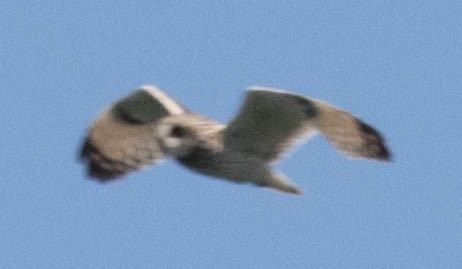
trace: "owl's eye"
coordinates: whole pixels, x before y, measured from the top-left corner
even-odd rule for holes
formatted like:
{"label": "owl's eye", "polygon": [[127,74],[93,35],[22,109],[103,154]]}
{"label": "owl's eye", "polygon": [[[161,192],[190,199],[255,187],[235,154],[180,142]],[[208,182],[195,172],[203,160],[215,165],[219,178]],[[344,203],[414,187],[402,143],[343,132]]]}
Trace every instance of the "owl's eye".
{"label": "owl's eye", "polygon": [[175,126],[171,129],[170,134],[170,136],[174,137],[178,137],[180,138],[186,136],[187,132],[188,131],[184,128],[179,126]]}

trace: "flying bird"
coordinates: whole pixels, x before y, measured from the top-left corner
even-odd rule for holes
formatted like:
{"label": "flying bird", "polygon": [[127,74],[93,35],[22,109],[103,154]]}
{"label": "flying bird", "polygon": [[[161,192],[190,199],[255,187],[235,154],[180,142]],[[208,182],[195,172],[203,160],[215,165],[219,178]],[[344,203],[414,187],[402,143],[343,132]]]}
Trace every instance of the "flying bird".
{"label": "flying bird", "polygon": [[348,156],[356,158],[367,158],[386,161],[392,158],[382,137],[375,129],[351,114],[324,102],[273,88],[259,87],[250,87],[247,92],[244,103],[235,117],[226,126],[199,114],[190,111],[155,86],[147,85],[135,91],[130,95],[114,103],[99,115],[89,130],[80,152],[80,158],[87,166],[87,172],[90,177],[103,182],[118,178],[141,167],[169,157],[176,159],[179,163],[196,172],[238,183],[249,183],[293,194],[302,194],[301,190],[292,183],[282,174],[271,170],[271,164],[280,158],[283,153],[296,144],[305,141],[314,134],[321,133],[338,150]]}

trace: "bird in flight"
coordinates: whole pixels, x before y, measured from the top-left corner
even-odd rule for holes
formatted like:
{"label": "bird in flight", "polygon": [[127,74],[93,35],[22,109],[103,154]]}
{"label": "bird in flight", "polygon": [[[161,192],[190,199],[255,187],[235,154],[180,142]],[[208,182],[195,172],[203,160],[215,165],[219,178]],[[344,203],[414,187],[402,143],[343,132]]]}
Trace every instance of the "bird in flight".
{"label": "bird in flight", "polygon": [[191,112],[155,86],[146,85],[113,104],[98,116],[89,130],[80,152],[80,158],[87,166],[87,172],[89,176],[102,182],[113,180],[144,166],[169,157],[176,159],[179,163],[196,172],[238,183],[249,183],[293,194],[302,194],[301,190],[292,183],[282,174],[271,170],[271,164],[277,160],[292,146],[305,140],[317,133],[321,133],[338,150],[348,156],[356,158],[367,158],[386,161],[392,158],[382,137],[375,129],[351,114],[324,102],[273,88],[259,87],[250,87],[240,110],[228,125],[223,125],[197,113]]}

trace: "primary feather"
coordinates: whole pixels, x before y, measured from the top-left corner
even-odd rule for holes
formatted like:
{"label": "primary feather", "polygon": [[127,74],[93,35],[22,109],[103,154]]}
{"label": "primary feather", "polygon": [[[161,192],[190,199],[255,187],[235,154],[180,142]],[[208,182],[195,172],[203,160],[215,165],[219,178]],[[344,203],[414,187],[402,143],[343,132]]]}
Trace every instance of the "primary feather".
{"label": "primary feather", "polygon": [[225,145],[241,151],[256,155],[270,161],[275,160],[298,140],[305,140],[318,132],[322,133],[337,149],[349,156],[388,160],[391,156],[384,145],[384,141],[378,132],[349,113],[323,102],[286,92],[269,88],[255,87],[249,89],[245,101],[238,114],[231,122],[225,130]]}
{"label": "primary feather", "polygon": [[116,178],[129,172],[138,169],[142,166],[164,158],[165,155],[161,148],[155,135],[158,121],[163,118],[173,115],[177,115],[185,112],[181,105],[153,86],[144,86],[139,90],[117,102],[108,109],[103,112],[94,122],[86,138],[80,154],[82,160],[88,163],[88,174],[93,177],[102,181]]}

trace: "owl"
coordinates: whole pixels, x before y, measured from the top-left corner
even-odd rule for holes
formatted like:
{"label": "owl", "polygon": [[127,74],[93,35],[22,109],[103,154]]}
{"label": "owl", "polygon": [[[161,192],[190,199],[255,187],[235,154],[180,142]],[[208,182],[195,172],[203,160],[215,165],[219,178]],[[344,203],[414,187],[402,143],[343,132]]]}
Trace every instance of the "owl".
{"label": "owl", "polygon": [[272,170],[271,165],[293,146],[318,133],[322,134],[337,150],[348,156],[356,158],[367,158],[386,161],[392,157],[381,135],[372,127],[351,114],[324,102],[277,89],[262,87],[250,87],[247,92],[244,103],[237,114],[226,126],[199,114],[190,111],[156,87],[147,85],[111,105],[99,115],[89,130],[80,152],[80,158],[86,166],[89,177],[104,182],[119,178],[128,173],[166,158],[171,158],[188,168],[196,172],[237,183],[248,183],[291,194],[299,194],[303,192],[282,174]]}

